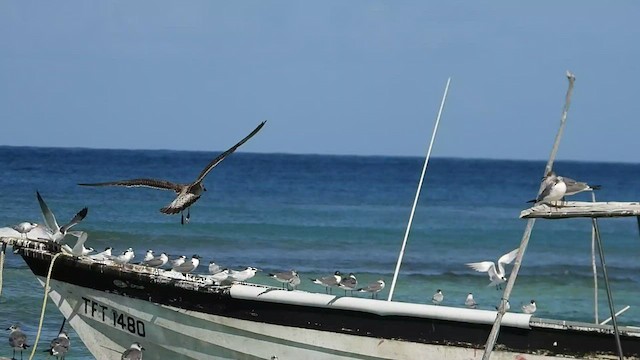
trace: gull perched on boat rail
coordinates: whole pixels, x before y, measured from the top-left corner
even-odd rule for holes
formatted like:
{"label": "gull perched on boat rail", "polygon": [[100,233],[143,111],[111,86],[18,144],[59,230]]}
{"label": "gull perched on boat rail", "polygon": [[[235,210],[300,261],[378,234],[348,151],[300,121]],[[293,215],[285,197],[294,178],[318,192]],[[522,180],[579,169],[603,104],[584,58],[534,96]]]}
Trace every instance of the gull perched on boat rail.
{"label": "gull perched on boat rail", "polygon": [[468,294],[465,301],[465,306],[472,309],[476,309],[478,304],[477,303],[474,298],[472,293],[468,293]]}
{"label": "gull perched on boat rail", "polygon": [[121,360],[142,360],[143,352],[146,349],[140,345],[142,344],[135,342],[130,346],[130,348],[126,350],[122,353]]}
{"label": "gull perched on boat rail", "polygon": [[13,229],[20,233],[22,237],[26,238],[28,233],[32,230],[38,227],[38,223],[26,222],[22,222],[20,223],[12,226]]}
{"label": "gull perched on boat rail", "polygon": [[178,272],[184,274],[192,272],[199,266],[200,258],[201,257],[197,255],[193,255],[191,259],[185,261],[179,265],[175,266],[172,267],[172,271]]}
{"label": "gull perched on boat rail", "polygon": [[270,273],[269,276],[282,284],[284,289],[286,284],[287,290],[290,284],[293,289],[300,284],[300,279],[298,273],[294,270],[289,271],[282,272],[276,273]]}
{"label": "gull perched on boat rail", "polygon": [[321,285],[325,287],[325,291],[331,294],[331,288],[333,287],[337,287],[340,283],[342,279],[342,275],[340,271],[336,271],[333,275],[323,277],[314,279],[312,277],[311,281],[317,284]]}
{"label": "gull perched on boat rail", "polygon": [[70,346],[70,340],[66,331],[62,330],[57,338],[56,338],[51,341],[49,349],[43,351],[59,359],[64,359],[66,354],[69,350]]}
{"label": "gull perched on boat rail", "polygon": [[467,263],[466,265],[475,270],[479,272],[487,272],[491,282],[488,286],[496,286],[497,291],[499,289],[501,284],[507,281],[506,275],[505,271],[504,266],[511,263],[516,257],[519,249],[515,249],[510,252],[502,256],[498,259],[498,263],[497,270],[495,265],[492,261],[487,261],[471,263]]}
{"label": "gull perched on boat rail", "polygon": [[372,299],[375,297],[373,296],[377,297],[378,293],[384,289],[385,285],[385,284],[384,280],[380,279],[375,282],[367,285],[366,287],[360,288],[356,291],[361,292],[368,292],[372,294]]}
{"label": "gull perched on boat rail", "polygon": [[[163,180],[143,178],[97,183],[83,183],[77,184],[83,186],[113,186],[136,187],[145,187],[164,190],[172,190],[177,193],[177,197],[168,205],[159,210],[165,214],[174,214],[181,213],[181,223],[189,222],[190,218],[190,206],[194,204],[201,196],[206,189],[202,183],[208,173],[228,156],[257,133],[265,125],[266,121],[260,124],[247,136],[230,148],[215,158],[205,167],[194,181],[188,184],[181,184]],[[182,212],[187,209],[186,219]]]}
{"label": "gull perched on boat rail", "polygon": [[169,260],[167,254],[163,252],[158,256],[146,261],[143,261],[142,265],[150,267],[161,267],[165,265]]}
{"label": "gull perched on boat rail", "polygon": [[[50,233],[50,240],[59,243],[65,236],[68,232],[70,228],[78,224],[87,216],[88,210],[87,206],[82,209],[66,224],[62,226],[59,226],[53,213],[49,208],[38,191],[36,191],[37,197],[46,226]],[[75,232],[73,235],[77,235]]]}
{"label": "gull perched on boat rail", "polygon": [[112,256],[112,252],[113,248],[111,247],[106,247],[105,250],[97,254],[91,255],[90,254],[89,258],[95,261],[103,261],[107,260]]}
{"label": "gull perched on boat rail", "polygon": [[521,307],[523,312],[527,314],[532,314],[537,310],[537,306],[535,300],[531,300],[529,304],[526,304]]}
{"label": "gull perched on boat rail", "polygon": [[243,282],[255,276],[257,271],[261,271],[259,269],[252,267],[248,267],[241,271],[230,270],[229,277],[232,280],[236,281]]}
{"label": "gull perched on boat rail", "polygon": [[356,289],[357,285],[357,280],[354,274],[350,273],[348,277],[342,277],[342,278],[337,286],[345,291],[345,297],[348,290],[349,291],[353,294],[353,291]]}
{"label": "gull perched on boat rail", "polygon": [[78,232],[79,234],[77,241],[73,248],[71,248],[66,244],[62,245],[61,249],[65,252],[78,257],[85,256],[94,251],[93,247],[85,248],[84,244],[88,238],[88,234],[85,232]]}
{"label": "gull perched on boat rail", "polygon": [[117,256],[110,256],[109,259],[118,264],[123,265],[124,265],[130,262],[135,256],[134,252],[132,248],[129,248],[121,254]]}
{"label": "gull perched on boat rail", "polygon": [[435,305],[440,305],[444,299],[444,297],[443,293],[441,289],[437,289],[436,293],[432,296],[432,303]]}

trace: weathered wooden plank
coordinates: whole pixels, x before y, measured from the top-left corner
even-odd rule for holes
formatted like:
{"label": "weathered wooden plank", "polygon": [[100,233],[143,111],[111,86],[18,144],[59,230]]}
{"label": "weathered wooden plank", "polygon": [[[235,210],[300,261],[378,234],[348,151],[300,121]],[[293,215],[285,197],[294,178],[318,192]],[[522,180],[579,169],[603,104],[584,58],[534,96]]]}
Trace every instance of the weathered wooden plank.
{"label": "weathered wooden plank", "polygon": [[528,209],[523,210],[520,215],[520,218],[537,218],[552,219],[575,218],[595,218],[618,217],[640,216],[640,202],[565,202],[557,207],[545,204],[537,205]]}

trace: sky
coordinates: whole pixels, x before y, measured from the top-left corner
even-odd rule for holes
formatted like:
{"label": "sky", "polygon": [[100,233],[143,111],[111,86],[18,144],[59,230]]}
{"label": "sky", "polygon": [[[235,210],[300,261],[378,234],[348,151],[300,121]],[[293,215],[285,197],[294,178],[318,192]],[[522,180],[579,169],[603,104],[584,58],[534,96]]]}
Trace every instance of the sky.
{"label": "sky", "polygon": [[300,1],[60,1],[3,0],[0,4],[0,145],[27,146],[222,151],[239,140],[265,119],[268,125],[238,151],[270,153],[424,156],[448,76],[452,80],[432,156],[445,157],[547,160],[557,131],[568,83],[564,73],[569,69],[577,76],[571,107],[557,159],[561,160],[640,162],[635,146],[640,135],[640,44],[640,2],[550,1]]}

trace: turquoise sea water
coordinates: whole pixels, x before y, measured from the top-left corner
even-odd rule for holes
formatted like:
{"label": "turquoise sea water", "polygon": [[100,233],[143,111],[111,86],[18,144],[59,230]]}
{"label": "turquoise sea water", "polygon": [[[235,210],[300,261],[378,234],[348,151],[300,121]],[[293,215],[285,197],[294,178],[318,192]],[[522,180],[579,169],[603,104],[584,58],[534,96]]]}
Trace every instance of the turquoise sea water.
{"label": "turquoise sea water", "polygon": [[[384,277],[389,287],[423,164],[422,158],[262,154],[234,153],[210,173],[205,182],[208,192],[191,208],[192,223],[181,227],[179,216],[162,215],[158,210],[173,199],[173,193],[149,189],[105,188],[86,188],[75,185],[80,182],[95,182],[142,177],[153,177],[189,183],[218,152],[137,151],[0,147],[0,227],[24,221],[43,222],[34,192],[38,189],[62,223],[86,205],[90,214],[78,228],[89,233],[88,245],[98,249],[112,245],[117,252],[133,246],[139,260],[147,249],[179,255],[200,254],[205,265],[211,260],[234,269],[252,265],[264,270],[253,281],[278,286],[266,273],[296,268],[303,279],[301,290],[325,292],[307,278],[327,275],[335,271],[354,272],[362,284]],[[445,293],[444,305],[462,306],[467,293],[472,291],[481,308],[489,309],[499,302],[501,292],[487,286],[488,276],[469,270],[464,263],[495,259],[519,245],[526,222],[517,217],[537,191],[545,162],[434,158],[430,163],[393,300],[428,303],[437,288]],[[538,220],[510,301],[514,311],[534,297],[538,305],[537,317],[570,320],[593,321],[593,281],[591,271],[591,228],[589,220]],[[600,224],[616,307],[632,306],[619,320],[620,324],[636,325],[640,323],[640,240],[636,218],[600,220]],[[33,342],[44,292],[20,257],[9,252],[5,266],[3,292],[0,301],[0,325],[5,327],[19,321]],[[556,173],[603,186],[597,197],[603,201],[634,201],[640,199],[640,164],[567,162],[557,161],[555,167]],[[50,302],[39,346],[44,349],[60,328],[62,317]],[[72,331],[72,349],[67,359],[92,359]],[[605,294],[600,292],[600,318],[609,317]],[[7,341],[0,345],[0,356],[12,356]],[[590,194],[579,194],[573,198],[590,201]]]}

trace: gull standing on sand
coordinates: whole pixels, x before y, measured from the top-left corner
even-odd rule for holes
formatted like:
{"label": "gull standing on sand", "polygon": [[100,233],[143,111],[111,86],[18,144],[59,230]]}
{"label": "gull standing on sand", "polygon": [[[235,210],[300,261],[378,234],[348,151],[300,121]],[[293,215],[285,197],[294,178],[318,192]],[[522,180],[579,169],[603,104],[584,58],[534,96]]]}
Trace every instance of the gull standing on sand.
{"label": "gull standing on sand", "polygon": [[551,205],[551,202],[556,202],[562,199],[565,195],[567,190],[567,186],[562,176],[557,176],[554,172],[549,172],[543,180],[544,187],[542,191],[535,200],[528,201],[536,204],[545,203]]}
{"label": "gull standing on sand", "polygon": [[15,351],[20,349],[21,360],[22,358],[22,351],[26,349],[31,345],[26,345],[27,339],[26,334],[22,331],[19,325],[14,324],[5,330],[10,331],[9,339],[9,343],[13,350],[13,354],[12,359],[15,359]]}
{"label": "gull standing on sand", "polygon": [[260,271],[256,268],[252,267],[248,267],[241,271],[236,271],[232,270],[230,271],[229,276],[232,280],[236,281],[243,282],[255,276],[257,271]]}
{"label": "gull standing on sand", "polygon": [[384,280],[380,279],[375,282],[367,285],[366,287],[360,288],[356,291],[361,292],[368,292],[372,294],[372,299],[375,297],[373,296],[377,297],[377,294],[384,289],[385,285],[385,284]]}
{"label": "gull standing on sand", "polygon": [[167,254],[163,252],[158,256],[151,259],[143,262],[143,265],[150,267],[161,267],[165,265],[169,260]]}
{"label": "gull standing on sand", "polygon": [[286,284],[287,290],[290,284],[294,290],[300,283],[300,279],[298,274],[294,269],[289,271],[282,272],[276,273],[270,273],[269,276],[282,284],[283,288],[284,288]]}
{"label": "gull standing on sand", "polygon": [[143,356],[143,351],[146,349],[140,345],[142,344],[135,342],[130,346],[130,348],[124,351],[121,357],[121,360],[142,360]]}
{"label": "gull standing on sand", "polygon": [[497,270],[495,265],[492,261],[487,261],[471,263],[467,263],[466,265],[475,270],[479,272],[487,272],[491,282],[488,286],[496,286],[496,290],[500,290],[501,284],[507,281],[506,275],[505,271],[504,266],[511,263],[516,257],[519,249],[517,248],[506,254],[505,254],[498,259],[498,263]]}
{"label": "gull standing on sand", "polygon": [[357,286],[357,280],[354,274],[350,273],[348,277],[343,277],[337,286],[345,291],[345,297],[346,295],[346,291],[350,291],[352,295],[353,293]]}
{"label": "gull standing on sand", "polygon": [[531,300],[529,304],[526,304],[522,306],[522,311],[527,314],[532,314],[537,310],[537,306],[535,300]]}
{"label": "gull standing on sand", "polygon": [[46,227],[50,234],[50,240],[51,240],[57,243],[64,239],[70,228],[81,222],[88,214],[88,210],[87,206],[82,209],[66,224],[60,227],[57,222],[53,212],[49,208],[37,190],[37,199],[39,203]]}
{"label": "gull standing on sand", "polygon": [[310,279],[313,283],[321,285],[325,287],[325,291],[331,294],[331,287],[337,287],[340,283],[342,279],[342,275],[340,271],[336,271],[333,275],[323,277],[314,279]]}
{"label": "gull standing on sand", "polygon": [[55,357],[59,359],[64,359],[66,354],[69,350],[70,346],[70,340],[66,331],[62,330],[57,338],[53,339],[50,344],[50,348],[44,351]]}
{"label": "gull standing on sand", "polygon": [[465,306],[472,309],[476,309],[478,304],[477,303],[474,298],[472,293],[468,293],[468,294],[465,301]]}
{"label": "gull standing on sand", "polygon": [[[264,125],[266,121],[260,124],[247,136],[230,148],[215,158],[206,166],[192,183],[186,184],[181,184],[163,180],[144,178],[97,183],[82,183],[77,185],[86,186],[113,186],[136,187],[145,187],[164,190],[172,190],[177,193],[177,197],[168,205],[159,210],[165,214],[174,214],[181,213],[181,224],[189,223],[190,217],[190,206],[194,204],[201,196],[206,189],[202,183],[208,173],[228,156],[257,133]],[[186,219],[182,212],[187,209]]]}
{"label": "gull standing on sand", "polygon": [[436,293],[432,296],[432,303],[435,305],[440,305],[444,299],[444,296],[441,290],[442,289],[437,289]]}

